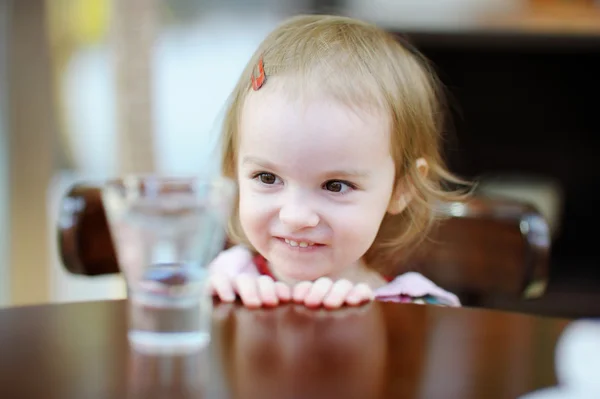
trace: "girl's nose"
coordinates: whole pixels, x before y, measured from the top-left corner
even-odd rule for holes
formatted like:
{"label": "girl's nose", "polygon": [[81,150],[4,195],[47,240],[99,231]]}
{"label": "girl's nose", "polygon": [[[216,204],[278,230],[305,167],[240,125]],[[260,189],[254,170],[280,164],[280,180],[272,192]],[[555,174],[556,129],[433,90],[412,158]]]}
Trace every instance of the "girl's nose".
{"label": "girl's nose", "polygon": [[282,223],[292,230],[298,230],[304,228],[317,226],[319,222],[319,215],[301,201],[294,200],[296,201],[289,201],[280,208],[279,217]]}

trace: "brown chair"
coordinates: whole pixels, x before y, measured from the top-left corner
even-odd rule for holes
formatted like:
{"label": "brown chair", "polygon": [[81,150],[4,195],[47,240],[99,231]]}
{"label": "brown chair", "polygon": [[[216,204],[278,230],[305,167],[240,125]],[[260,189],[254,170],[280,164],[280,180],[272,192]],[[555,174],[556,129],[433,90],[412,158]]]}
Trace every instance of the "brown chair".
{"label": "brown chair", "polygon": [[549,229],[541,214],[530,205],[513,200],[475,196],[464,202],[454,202],[445,204],[439,209],[447,218],[435,227],[429,237],[411,256],[408,261],[408,266],[433,280],[439,285],[457,294],[464,303],[482,304],[495,297],[502,297],[530,299],[540,297],[544,293],[548,278],[548,269],[551,240]]}
{"label": "brown chair", "polygon": [[58,235],[59,255],[66,270],[73,274],[93,276],[120,273],[117,258],[114,249],[101,196],[100,187],[83,183],[76,184],[65,194],[60,205],[58,224]]}
{"label": "brown chair", "polygon": [[[469,201],[446,203],[439,210],[448,217],[438,224],[428,239],[415,250],[403,267],[420,272],[441,286],[457,294],[465,305],[478,306],[495,297],[530,298],[541,296],[544,292],[548,275],[550,240],[548,227],[539,212],[529,205],[514,201],[473,196]],[[90,276],[119,273],[119,269],[112,243],[98,185],[76,184],[65,196],[61,205],[59,223],[59,251],[65,268],[71,273]]]}

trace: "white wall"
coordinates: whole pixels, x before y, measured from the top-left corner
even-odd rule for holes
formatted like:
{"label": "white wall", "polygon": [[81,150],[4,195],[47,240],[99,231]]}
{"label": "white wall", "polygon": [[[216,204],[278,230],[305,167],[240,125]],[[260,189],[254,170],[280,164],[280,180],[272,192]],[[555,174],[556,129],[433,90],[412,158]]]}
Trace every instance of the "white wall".
{"label": "white wall", "polygon": [[401,26],[405,29],[426,29],[431,31],[440,30],[469,30],[483,25],[486,16],[513,12],[528,7],[528,1],[524,0],[368,0],[345,0],[345,10],[348,15],[358,17],[377,24],[383,27],[396,27]]}
{"label": "white wall", "polygon": [[[163,31],[158,41],[154,61],[154,90],[157,164],[160,172],[187,173],[206,172],[217,169],[217,140],[223,111],[227,99],[247,61],[265,35],[281,20],[281,16],[265,10],[254,16],[217,9],[203,14],[197,22]],[[68,122],[80,171],[76,176],[62,171],[48,193],[49,214],[53,219],[50,224],[53,256],[51,287],[51,301],[58,302],[118,298],[125,295],[123,282],[119,276],[99,277],[80,277],[67,274],[59,261],[56,251],[56,234],[54,229],[59,201],[67,186],[75,180],[85,180],[91,176],[95,181],[114,175],[116,168],[114,101],[114,85],[112,65],[105,44],[83,49],[72,59],[65,76],[63,88],[67,94],[69,114]]]}

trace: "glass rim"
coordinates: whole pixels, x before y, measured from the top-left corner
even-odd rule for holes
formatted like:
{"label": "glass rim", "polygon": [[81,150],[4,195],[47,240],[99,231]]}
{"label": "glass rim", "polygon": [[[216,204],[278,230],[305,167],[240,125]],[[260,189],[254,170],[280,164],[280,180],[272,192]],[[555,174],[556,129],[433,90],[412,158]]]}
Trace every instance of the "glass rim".
{"label": "glass rim", "polygon": [[106,180],[103,185],[102,191],[115,189],[133,192],[143,190],[143,186],[167,187],[171,184],[175,185],[184,184],[189,184],[198,188],[207,187],[214,189],[228,192],[232,195],[237,189],[237,182],[230,178],[221,175],[217,176],[213,176],[188,174],[126,174],[119,177]]}
{"label": "glass rim", "polygon": [[235,180],[225,176],[220,175],[218,176],[196,175],[192,174],[155,174],[151,173],[145,174],[137,174],[125,174],[118,177],[114,177],[106,180],[105,184],[109,185],[120,184],[131,182],[156,181],[161,182],[167,182],[171,181],[175,182],[180,181],[194,181],[200,183],[206,183],[212,185],[216,184],[231,185],[236,185]]}

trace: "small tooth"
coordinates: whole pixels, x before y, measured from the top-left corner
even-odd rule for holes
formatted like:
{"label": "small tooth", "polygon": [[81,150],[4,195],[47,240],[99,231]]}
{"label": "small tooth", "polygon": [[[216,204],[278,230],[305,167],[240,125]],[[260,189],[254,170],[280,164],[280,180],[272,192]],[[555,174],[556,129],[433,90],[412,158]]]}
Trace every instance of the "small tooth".
{"label": "small tooth", "polygon": [[290,239],[289,244],[294,247],[299,245],[298,244],[296,241],[291,240]]}
{"label": "small tooth", "polygon": [[308,247],[308,244],[305,242],[301,242],[299,245],[299,246],[304,248]]}
{"label": "small tooth", "polygon": [[290,242],[290,240],[289,239],[285,239],[285,242],[289,244]]}

